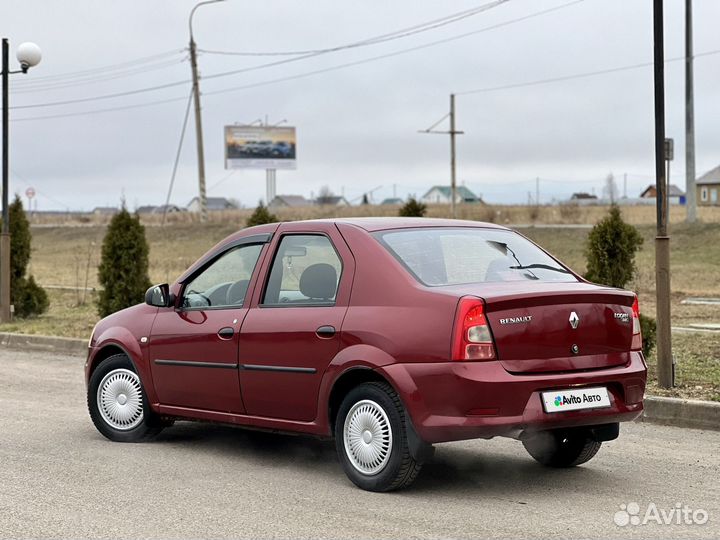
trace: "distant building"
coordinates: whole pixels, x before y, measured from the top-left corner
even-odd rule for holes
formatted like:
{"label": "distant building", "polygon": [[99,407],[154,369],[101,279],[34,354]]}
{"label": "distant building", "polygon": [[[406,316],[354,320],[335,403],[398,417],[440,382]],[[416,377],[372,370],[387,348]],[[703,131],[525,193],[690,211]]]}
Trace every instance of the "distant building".
{"label": "distant building", "polygon": [[[447,186],[435,185],[421,198],[421,202],[432,204],[451,204],[452,193],[451,186]],[[456,203],[483,203],[483,201],[465,186],[459,185],[461,186],[456,186]]]}
{"label": "distant building", "polygon": [[307,199],[301,195],[278,195],[267,205],[271,208],[293,208],[308,207],[313,205],[312,201]]}
{"label": "distant building", "polygon": [[160,205],[155,208],[155,213],[157,214],[168,213],[166,214],[175,213],[180,213],[186,211],[185,209],[172,204],[166,205]]}
{"label": "distant building", "polygon": [[102,216],[100,215],[111,216],[116,214],[119,212],[119,208],[115,207],[95,207],[91,213],[95,215]]}
{"label": "distant building", "polygon": [[571,201],[592,200],[598,200],[598,198],[595,194],[591,194],[584,192],[576,192],[578,193],[573,193],[570,199]]}
{"label": "distant building", "polygon": [[383,205],[400,205],[404,204],[404,202],[401,198],[393,197],[391,198],[387,198],[383,200],[380,204]]}
{"label": "distant building", "polygon": [[[207,211],[213,211],[232,210],[238,208],[238,206],[227,198],[221,197],[207,197]],[[191,212],[200,212],[200,208],[199,197],[195,197],[187,204],[187,210]]]}
{"label": "distant building", "polygon": [[697,204],[701,206],[720,206],[720,199],[719,195],[720,189],[720,165],[706,173],[696,180],[697,200]]}
{"label": "distant building", "polygon": [[[685,204],[685,192],[676,185],[672,184],[668,188],[668,198],[670,204]],[[647,199],[653,199],[657,198],[656,186],[652,183],[640,194],[640,198]]]}
{"label": "distant building", "polygon": [[350,203],[342,196],[336,196],[326,196],[319,198],[315,200],[315,204],[326,206],[332,206],[341,207],[350,206]]}
{"label": "distant building", "polygon": [[137,208],[135,213],[142,214],[148,214],[179,213],[185,210],[173,204],[169,204],[167,205],[161,205],[157,206],[149,205],[145,205]]}

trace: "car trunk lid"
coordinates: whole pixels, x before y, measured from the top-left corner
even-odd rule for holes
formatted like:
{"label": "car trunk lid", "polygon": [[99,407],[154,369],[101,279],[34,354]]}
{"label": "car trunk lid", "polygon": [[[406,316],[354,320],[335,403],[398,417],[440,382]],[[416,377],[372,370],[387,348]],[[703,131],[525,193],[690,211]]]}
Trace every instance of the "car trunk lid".
{"label": "car trunk lid", "polygon": [[491,329],[499,361],[508,372],[517,373],[559,372],[613,367],[627,363],[632,340],[632,307],[635,296],[632,292],[584,283],[514,283],[490,283],[468,288],[463,292],[484,298],[486,316]]}

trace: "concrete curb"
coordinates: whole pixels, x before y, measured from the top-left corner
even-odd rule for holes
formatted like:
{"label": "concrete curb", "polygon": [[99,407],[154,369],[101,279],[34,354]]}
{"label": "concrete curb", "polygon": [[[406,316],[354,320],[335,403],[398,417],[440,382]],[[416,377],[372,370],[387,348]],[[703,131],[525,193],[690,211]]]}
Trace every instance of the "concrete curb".
{"label": "concrete curb", "polygon": [[42,351],[75,356],[87,356],[87,340],[82,339],[12,333],[8,333],[0,332],[0,347],[25,350]]}
{"label": "concrete curb", "polygon": [[[699,429],[720,430],[720,402],[715,402],[651,396],[647,396],[644,401],[644,413],[639,421],[682,427]],[[74,356],[87,356],[87,341],[82,339],[11,333],[0,333],[0,347],[25,350],[49,352]]]}
{"label": "concrete curb", "polygon": [[693,400],[665,397],[647,396],[644,401],[644,413],[641,420],[645,422],[699,429],[720,430],[720,402]]}

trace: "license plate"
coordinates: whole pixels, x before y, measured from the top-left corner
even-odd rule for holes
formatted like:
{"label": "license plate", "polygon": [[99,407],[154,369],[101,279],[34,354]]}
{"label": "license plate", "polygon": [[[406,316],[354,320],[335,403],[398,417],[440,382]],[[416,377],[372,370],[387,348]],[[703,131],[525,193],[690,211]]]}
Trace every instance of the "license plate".
{"label": "license plate", "polygon": [[611,405],[608,392],[605,387],[596,387],[594,388],[589,388],[566,390],[558,390],[541,393],[545,412],[551,413],[586,409],[590,409],[608,407]]}

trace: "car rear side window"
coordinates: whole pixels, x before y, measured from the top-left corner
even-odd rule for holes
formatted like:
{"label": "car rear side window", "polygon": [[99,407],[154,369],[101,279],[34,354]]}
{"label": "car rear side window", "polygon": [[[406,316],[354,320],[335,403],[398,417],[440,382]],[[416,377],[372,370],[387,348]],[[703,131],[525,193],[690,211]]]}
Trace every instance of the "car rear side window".
{"label": "car rear side window", "polygon": [[477,228],[420,228],[385,231],[381,231],[373,235],[424,285],[436,286],[471,283],[517,281],[532,281],[573,282],[578,281],[569,270],[522,236],[512,231]]}
{"label": "car rear side window", "polygon": [[273,306],[308,305],[334,305],[342,269],[341,260],[328,237],[321,235],[287,235],[282,238],[274,258],[262,304]]}

